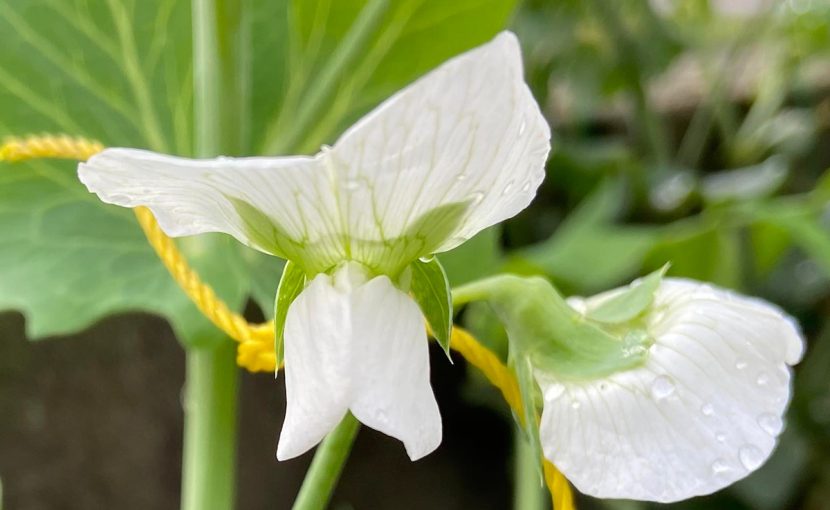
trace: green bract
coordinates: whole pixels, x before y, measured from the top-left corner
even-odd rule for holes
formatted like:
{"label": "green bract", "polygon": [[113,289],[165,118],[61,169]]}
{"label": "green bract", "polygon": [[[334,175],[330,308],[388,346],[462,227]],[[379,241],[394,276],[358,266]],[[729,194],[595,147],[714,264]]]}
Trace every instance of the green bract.
{"label": "green bract", "polygon": [[[483,300],[490,304],[504,325],[511,342],[511,353],[529,358],[534,367],[568,379],[593,379],[641,365],[647,358],[647,349],[653,341],[643,328],[637,327],[606,329],[603,324],[579,313],[566,302],[549,282],[542,278],[501,275],[460,287],[454,295],[456,301]],[[609,316],[623,317],[632,315],[633,310],[643,311],[644,307],[633,300],[630,309],[620,305],[609,305]],[[637,296],[647,293],[635,289]],[[651,284],[651,278],[641,288]],[[619,308],[620,312],[615,312],[613,307]]]}

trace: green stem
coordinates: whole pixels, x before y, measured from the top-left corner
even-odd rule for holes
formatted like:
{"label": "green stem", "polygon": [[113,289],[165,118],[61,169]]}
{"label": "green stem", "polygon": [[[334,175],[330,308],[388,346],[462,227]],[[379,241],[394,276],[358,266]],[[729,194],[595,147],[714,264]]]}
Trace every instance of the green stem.
{"label": "green stem", "polygon": [[197,157],[211,157],[219,155],[239,155],[247,150],[247,127],[249,123],[249,55],[250,39],[248,13],[248,0],[192,0],[193,29],[195,146]]}
{"label": "green stem", "polygon": [[514,510],[542,510],[546,508],[545,492],[540,481],[538,466],[540,461],[535,455],[534,449],[528,443],[519,430],[515,428],[514,437],[514,449],[515,453],[514,464]]}
{"label": "green stem", "polygon": [[[192,344],[186,350],[187,366],[184,407],[185,411],[184,444],[182,467],[182,492],[181,509],[186,510],[231,510],[235,500],[238,371],[235,360],[235,345],[227,338],[221,337],[215,342]],[[192,0],[194,79],[194,118],[196,155],[202,157],[236,153],[244,149],[243,126],[248,125],[245,106],[247,99],[247,60],[242,52],[248,49],[245,0]]]}
{"label": "green stem", "polygon": [[186,510],[227,510],[233,508],[235,493],[235,471],[238,371],[235,361],[235,345],[225,338],[221,343],[214,347],[189,348],[187,352],[187,377],[184,399],[185,419],[181,509]]}
{"label": "green stem", "polygon": [[351,413],[347,413],[341,422],[324,440],[318,447],[311,465],[307,473],[297,498],[294,503],[293,510],[322,510],[326,508],[352,446],[360,425]]}

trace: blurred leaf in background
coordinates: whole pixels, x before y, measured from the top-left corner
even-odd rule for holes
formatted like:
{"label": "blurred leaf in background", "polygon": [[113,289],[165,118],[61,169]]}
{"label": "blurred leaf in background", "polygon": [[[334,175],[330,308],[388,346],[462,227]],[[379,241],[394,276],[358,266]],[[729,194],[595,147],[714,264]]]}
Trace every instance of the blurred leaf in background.
{"label": "blurred leaf in background", "polygon": [[[0,56],[0,136],[47,132],[62,132],[101,140],[105,145],[139,147],[182,155],[193,154],[193,75],[189,2],[149,0],[140,4],[125,0],[103,1],[26,0],[0,3],[0,33],[6,50]],[[389,94],[447,58],[493,37],[505,24],[515,2],[471,0],[456,3],[322,0],[286,2],[252,2],[250,46],[240,49],[241,58],[248,58],[248,75],[239,77],[248,100],[240,106],[241,154],[316,150],[323,141],[330,141],[345,124]],[[73,163],[38,162],[3,166],[0,176],[0,308],[24,311],[32,338],[75,332],[107,315],[127,310],[149,310],[169,317],[182,338],[192,341],[214,331],[182,294],[151,251],[130,212],[102,205],[76,180]],[[223,235],[185,239],[179,243],[200,274],[235,308],[250,294],[267,311],[272,306],[282,262],[233,244]],[[476,248],[478,265],[455,278],[465,280],[490,269],[497,247],[483,235]]]}

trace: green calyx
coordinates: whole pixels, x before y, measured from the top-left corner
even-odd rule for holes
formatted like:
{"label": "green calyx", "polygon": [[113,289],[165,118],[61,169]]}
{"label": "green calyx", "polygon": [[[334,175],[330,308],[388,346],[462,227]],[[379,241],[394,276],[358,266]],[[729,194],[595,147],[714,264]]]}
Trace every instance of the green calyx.
{"label": "green calyx", "polygon": [[651,306],[654,294],[666,268],[650,275],[610,298],[584,315],[573,309],[547,280],[539,277],[521,277],[513,275],[499,275],[457,288],[453,295],[456,304],[479,300],[488,302],[504,325],[511,343],[511,356],[529,359],[534,369],[549,373],[560,379],[587,380],[605,377],[611,374],[640,366],[647,360],[649,348],[654,341],[645,328],[641,318]]}

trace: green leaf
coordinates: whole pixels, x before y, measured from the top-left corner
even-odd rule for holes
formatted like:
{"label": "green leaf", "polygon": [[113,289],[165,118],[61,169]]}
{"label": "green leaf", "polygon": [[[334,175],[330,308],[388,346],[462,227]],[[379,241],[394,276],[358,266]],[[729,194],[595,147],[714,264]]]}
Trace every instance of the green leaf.
{"label": "green leaf", "polygon": [[532,272],[525,269],[536,267],[544,273],[551,276],[558,282],[563,282],[581,292],[592,293],[624,281],[640,270],[647,254],[657,242],[658,232],[656,228],[614,225],[613,220],[622,207],[624,198],[622,183],[617,181],[608,181],[582,202],[549,239],[535,246],[519,251],[517,257],[511,264],[523,273]]}
{"label": "green leaf", "polygon": [[[73,2],[54,0],[22,0],[18,2],[0,2],[0,32],[4,46],[12,50],[0,53],[0,136],[45,132],[62,132],[99,139],[107,145],[138,147],[185,155],[192,153],[192,75],[189,1],[149,0],[139,4],[122,0]],[[87,192],[76,178],[73,163],[37,161],[0,167],[0,309],[20,309],[27,317],[27,331],[32,338],[70,333],[85,328],[107,314],[135,310],[156,312],[170,318],[179,337],[188,342],[213,342],[215,329],[179,289],[148,244],[130,211],[104,204]],[[240,255],[246,250],[222,234],[182,240],[178,243],[201,276],[233,307],[240,307],[249,286],[241,268]]]}
{"label": "green leaf", "polygon": [[421,0],[322,0],[315,2],[294,0],[291,4],[292,24],[287,46],[291,49],[287,64],[285,93],[279,108],[263,105],[277,114],[268,120],[256,145],[264,153],[307,152],[316,151],[322,143],[330,142],[345,125],[395,91],[449,58],[488,40],[504,28],[517,0],[460,0],[452,2],[425,2]]}
{"label": "green leaf", "polygon": [[603,303],[588,314],[588,318],[602,323],[617,324],[626,322],[640,315],[652,304],[655,293],[669,267],[668,263],[660,269],[632,283],[626,290]]}
{"label": "green leaf", "polygon": [[277,358],[277,366],[279,367],[283,360],[284,335],[285,323],[290,305],[300,294],[305,287],[306,279],[306,275],[300,266],[289,261],[285,264],[276,295],[274,316],[275,332],[275,350]]}
{"label": "green leaf", "polygon": [[445,271],[436,257],[426,260],[417,260],[410,265],[412,276],[410,286],[410,290],[430,326],[434,336],[449,358],[450,340],[452,328],[453,310],[449,283]]}

